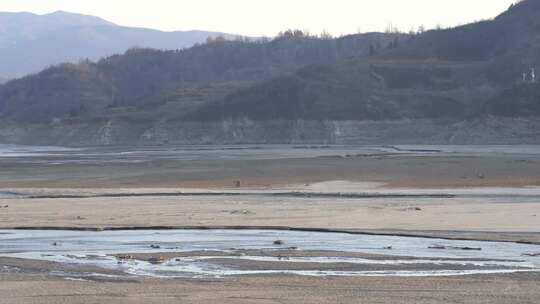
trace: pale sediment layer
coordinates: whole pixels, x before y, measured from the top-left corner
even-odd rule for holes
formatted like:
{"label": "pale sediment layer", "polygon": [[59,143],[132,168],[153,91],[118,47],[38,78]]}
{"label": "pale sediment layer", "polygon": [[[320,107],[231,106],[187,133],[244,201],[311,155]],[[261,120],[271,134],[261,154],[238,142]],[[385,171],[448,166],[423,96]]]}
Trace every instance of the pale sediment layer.
{"label": "pale sediment layer", "polygon": [[[520,155],[481,157],[365,157],[237,161],[155,161],[133,164],[62,164],[2,161],[0,184],[6,193],[0,199],[0,227],[68,227],[86,229],[168,226],[173,227],[250,227],[321,228],[330,230],[438,237],[513,241],[540,242],[538,216],[540,212],[536,190],[528,186],[540,185],[540,162],[537,157]],[[180,300],[186,303],[357,303],[359,298],[366,302],[391,303],[535,303],[540,296],[537,273],[478,275],[462,277],[397,278],[318,278],[283,275],[251,276],[221,280],[166,280],[147,278],[121,280],[110,278],[68,280],[38,271],[19,272],[17,266],[27,269],[42,269],[42,262],[30,261],[18,262],[2,260],[3,269],[0,273],[0,298],[3,303],[105,303],[160,303]],[[383,193],[404,191],[403,186],[411,193],[455,193],[453,197],[340,197],[248,195],[253,192],[366,193]],[[246,194],[228,196],[204,195],[204,192],[241,192]],[[203,194],[163,196],[159,193],[198,192]],[[66,265],[47,265],[52,270],[65,271]],[[241,182],[240,188],[236,188],[236,180]]]}
{"label": "pale sediment layer", "polygon": [[[513,155],[496,154],[487,156],[454,156],[450,155],[404,156],[366,156],[360,155],[325,157],[301,157],[294,159],[226,159],[193,160],[155,159],[149,157],[140,161],[110,161],[110,156],[106,155],[93,157],[90,161],[78,162],[76,158],[71,162],[66,162],[61,158],[16,158],[0,159],[0,188],[34,188],[85,189],[99,188],[104,189],[126,189],[131,192],[156,192],[149,190],[137,190],[148,188],[166,188],[174,191],[196,189],[240,190],[253,189],[280,190],[284,191],[307,190],[314,192],[360,192],[382,186],[396,188],[450,188],[495,187],[510,188],[540,185],[540,158],[536,155]],[[328,181],[355,181],[351,186],[327,183],[317,188],[308,186],[313,184]]]}
{"label": "pale sediment layer", "polygon": [[0,176],[0,184],[4,187],[0,205],[9,207],[0,209],[0,228],[25,227],[122,228],[135,227],[277,227],[340,230],[463,238],[539,242],[540,190],[532,185],[540,185],[540,161],[536,156],[518,155],[484,157],[408,156],[385,158],[322,158],[234,161],[223,160],[150,162],[131,164],[55,164],[2,161],[6,168]]}
{"label": "pale sediment layer", "polygon": [[388,143],[403,144],[529,144],[540,143],[537,131],[540,127],[540,121],[534,118],[485,117],[470,121],[447,121],[424,119],[412,119],[377,121],[289,120],[274,120],[256,121],[245,119],[218,121],[189,122],[183,121],[151,122],[138,122],[131,120],[116,119],[77,123],[68,121],[43,124],[25,124],[4,122],[0,130],[0,141],[5,143],[59,145],[74,146],[158,144],[235,144],[255,143],[262,144],[310,143],[322,144],[384,144]]}
{"label": "pale sediment layer", "polygon": [[538,273],[524,273],[501,275],[486,275],[459,277],[400,278],[376,277],[337,277],[329,278],[286,276],[250,276],[227,280],[204,279],[190,280],[163,280],[150,278],[137,280],[118,281],[113,279],[104,279],[100,281],[72,280],[40,274],[10,273],[1,272],[0,277],[0,295],[4,304],[37,303],[129,303],[161,303],[175,301],[186,303],[234,304],[255,303],[352,303],[421,303],[493,303],[497,304],[516,303],[536,303],[540,296],[539,277]]}
{"label": "pale sediment layer", "polygon": [[40,227],[45,228],[102,228],[195,227],[281,227],[302,229],[343,230],[355,232],[372,232],[405,235],[444,236],[450,238],[486,239],[536,242],[540,242],[539,225],[540,205],[537,197],[440,197],[382,197],[374,198],[282,197],[254,195],[228,196],[169,196],[61,198],[14,198],[2,200],[9,207],[0,209],[0,228]]}

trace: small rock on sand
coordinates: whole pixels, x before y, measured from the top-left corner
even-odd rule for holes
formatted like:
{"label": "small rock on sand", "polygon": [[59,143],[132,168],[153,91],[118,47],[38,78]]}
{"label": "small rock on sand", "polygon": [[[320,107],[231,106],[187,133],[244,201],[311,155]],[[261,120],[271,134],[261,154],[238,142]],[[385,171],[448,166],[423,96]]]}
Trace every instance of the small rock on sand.
{"label": "small rock on sand", "polygon": [[418,207],[409,207],[407,208],[401,210],[403,211],[422,211],[422,208]]}
{"label": "small rock on sand", "polygon": [[134,256],[128,255],[122,255],[117,257],[121,260],[131,260],[135,259]]}
{"label": "small rock on sand", "polygon": [[160,264],[164,262],[166,260],[161,256],[159,257],[152,257],[148,259],[148,262],[152,264]]}
{"label": "small rock on sand", "polygon": [[428,249],[436,249],[440,250],[449,249],[457,250],[472,251],[481,251],[482,249],[483,248],[469,247],[449,247],[441,245],[431,245],[433,246],[429,246]]}
{"label": "small rock on sand", "polygon": [[469,250],[476,251],[481,251],[482,249],[483,248],[467,247],[456,247],[456,249],[465,250],[471,251]]}
{"label": "small rock on sand", "polygon": [[234,211],[230,211],[230,214],[236,215],[235,214],[249,215],[253,213],[249,210],[232,210]]}

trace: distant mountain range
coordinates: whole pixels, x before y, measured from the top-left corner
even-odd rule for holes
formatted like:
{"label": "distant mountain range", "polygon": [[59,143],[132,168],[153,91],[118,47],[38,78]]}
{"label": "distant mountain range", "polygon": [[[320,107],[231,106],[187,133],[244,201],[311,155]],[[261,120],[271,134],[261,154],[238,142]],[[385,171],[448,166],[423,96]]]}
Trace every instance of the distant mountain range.
{"label": "distant mountain range", "polygon": [[415,34],[371,33],[335,38],[310,36],[299,31],[288,31],[271,41],[214,41],[183,50],[132,49],[121,55],[112,56],[98,61],[59,65],[0,86],[0,142],[73,145],[259,143],[411,143],[540,144],[540,82],[537,71],[540,67],[540,0],[524,0],[493,19],[448,29],[434,30]]}
{"label": "distant mountain range", "polygon": [[123,27],[97,17],[89,16],[59,11],[54,13],[43,15],[37,15],[30,13],[10,13],[0,12],[0,57],[2,61],[0,68],[0,77],[9,78],[21,77],[30,73],[34,73],[52,65],[65,62],[76,62],[82,59],[98,60],[103,57],[125,52],[130,47],[148,47],[158,49],[179,49],[192,46],[196,43],[205,42],[207,38],[223,35],[230,38],[234,36],[220,33],[199,31],[177,32],[164,32],[150,29]]}

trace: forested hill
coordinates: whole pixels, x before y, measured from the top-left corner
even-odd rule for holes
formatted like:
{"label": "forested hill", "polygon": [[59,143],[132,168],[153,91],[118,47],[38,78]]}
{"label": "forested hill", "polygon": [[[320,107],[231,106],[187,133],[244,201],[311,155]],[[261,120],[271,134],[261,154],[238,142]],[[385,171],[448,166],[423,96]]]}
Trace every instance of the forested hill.
{"label": "forested hill", "polygon": [[[55,66],[35,75],[12,81],[0,87],[0,114],[3,122],[10,122],[10,132],[3,138],[20,139],[25,126],[51,125],[59,129],[69,126],[83,143],[106,135],[106,144],[141,142],[229,142],[288,142],[308,138],[314,141],[352,141],[356,142],[393,140],[451,142],[508,142],[510,138],[524,138],[528,142],[540,142],[535,128],[540,126],[538,71],[540,64],[540,0],[527,0],[514,5],[494,19],[452,28],[407,34],[391,33],[358,34],[339,38],[310,36],[300,31],[287,31],[275,39],[258,41],[215,39],[185,50],[167,51],[136,49],[95,62]],[[380,124],[399,123],[404,123],[397,129],[389,129]],[[40,136],[54,141],[57,135],[49,133]],[[69,144],[73,137],[61,139]]]}
{"label": "forested hill", "polygon": [[[310,37],[298,31],[285,33],[282,37],[267,42],[231,41],[219,39],[184,50],[170,51],[162,51],[149,49],[131,49],[124,54],[110,57],[96,62],[85,62],[78,64],[64,64],[47,69],[41,73],[13,81],[0,88],[0,112],[3,117],[23,122],[45,122],[54,119],[76,116],[82,119],[88,118],[103,117],[111,109],[122,107],[130,111],[138,111],[142,109],[151,112],[168,103],[176,104],[180,107],[187,106],[193,101],[183,98],[187,89],[196,95],[204,94],[206,86],[220,86],[220,92],[210,94],[218,99],[221,92],[228,92],[240,87],[282,75],[294,72],[297,68],[311,64],[332,63],[344,58],[367,56],[372,45],[382,48],[405,36],[400,34],[373,34],[357,35],[336,39]],[[168,114],[175,117],[181,117],[187,114],[188,109]],[[213,99],[202,96],[199,104],[203,105]],[[149,119],[157,119],[148,113]]]}
{"label": "forested hill", "polygon": [[263,120],[283,118],[292,119],[369,120],[439,118],[465,120],[490,115],[515,117],[523,115],[528,117],[540,115],[537,89],[533,77],[540,68],[540,1],[528,0],[512,6],[509,10],[494,19],[448,29],[433,30],[410,36],[365,58],[344,59],[339,63],[309,67],[298,70],[294,75],[283,76],[228,96],[220,102],[213,104],[194,113],[193,120],[211,120],[249,118]]}

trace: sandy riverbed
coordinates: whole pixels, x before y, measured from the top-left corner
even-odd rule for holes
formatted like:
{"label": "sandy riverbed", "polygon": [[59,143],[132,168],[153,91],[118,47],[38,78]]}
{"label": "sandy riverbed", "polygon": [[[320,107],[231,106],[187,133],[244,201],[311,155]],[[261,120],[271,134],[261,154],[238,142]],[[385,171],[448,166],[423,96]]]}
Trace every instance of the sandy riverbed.
{"label": "sandy riverbed", "polygon": [[240,181],[243,188],[270,188],[337,180],[384,183],[389,187],[430,188],[482,187],[519,187],[535,185],[540,186],[540,156],[533,155],[479,156],[451,156],[443,156],[341,157],[330,157],[285,159],[229,160],[152,160],[140,162],[105,162],[99,159],[89,163],[62,163],[54,160],[46,161],[24,159],[17,161],[6,159],[0,159],[0,188],[154,188],[233,188],[236,181]]}
{"label": "sandy riverbed", "polygon": [[0,294],[4,304],[35,303],[167,303],[175,302],[188,303],[235,303],[355,303],[487,303],[494,304],[520,303],[535,304],[540,296],[539,277],[536,273],[523,274],[436,278],[313,278],[286,276],[245,277],[226,280],[167,280],[147,279],[130,282],[103,282],[69,281],[40,274],[10,274],[0,273]]}
{"label": "sandy riverbed", "polygon": [[300,198],[265,196],[241,196],[237,197],[205,196],[169,197],[152,196],[148,197],[108,197],[48,199],[7,199],[2,202],[10,207],[0,209],[0,228],[25,227],[125,227],[176,226],[284,226],[300,228],[315,228],[392,231],[399,230],[403,232],[454,234],[471,235],[475,238],[540,241],[540,204],[536,197],[481,197],[431,198],[379,198],[357,199],[331,198]]}
{"label": "sandy riverbed", "polygon": [[[7,228],[27,226],[58,227],[207,226],[283,226],[310,228],[322,228],[480,239],[540,242],[540,199],[529,186],[540,186],[540,160],[536,156],[440,157],[408,157],[290,159],[237,161],[161,161],[131,164],[67,164],[63,165],[1,162],[0,187],[6,190],[30,194],[115,193],[189,191],[265,191],[349,192],[430,191],[437,193],[458,192],[458,197],[438,198],[391,198],[347,199],[341,198],[250,196],[179,196],[56,198],[0,197],[0,220],[0,227]],[[71,281],[46,275],[28,261],[34,270],[23,273],[0,271],[0,303],[159,303],[177,301],[188,303],[474,303],[537,303],[540,293],[538,274],[486,275],[444,278],[305,278],[290,276],[258,276],[206,281],[141,279],[133,282]],[[236,181],[241,181],[240,189],[235,187]]]}

